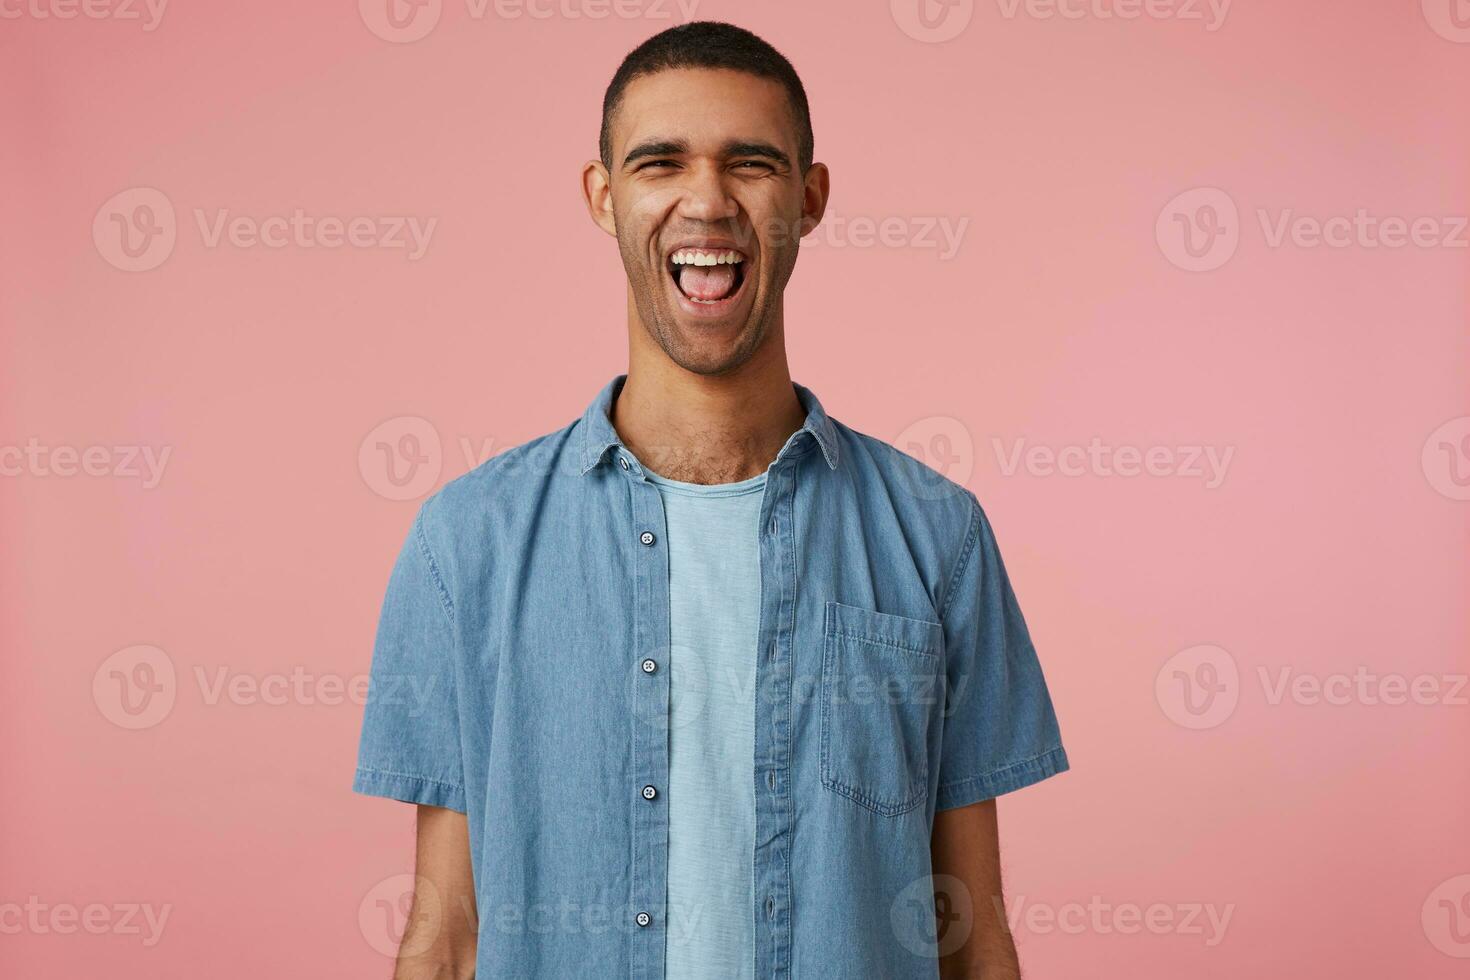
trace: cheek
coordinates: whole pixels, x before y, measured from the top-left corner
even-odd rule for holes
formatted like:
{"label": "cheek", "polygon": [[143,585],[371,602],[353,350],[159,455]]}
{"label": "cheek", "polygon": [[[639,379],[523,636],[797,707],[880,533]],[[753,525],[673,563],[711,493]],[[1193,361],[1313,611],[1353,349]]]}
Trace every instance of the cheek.
{"label": "cheek", "polygon": [[754,202],[748,210],[759,241],[762,253],[769,256],[793,255],[800,244],[802,229],[801,223],[802,213],[799,199],[794,202],[762,200],[757,206]]}
{"label": "cheek", "polygon": [[649,190],[639,190],[627,196],[624,201],[615,200],[615,211],[621,238],[625,228],[630,240],[645,244],[654,236],[678,205],[679,193],[675,188],[658,188]]}
{"label": "cheek", "polygon": [[632,284],[640,290],[655,287],[661,272],[661,264],[655,256],[659,229],[657,218],[635,208],[618,214],[617,235],[617,245],[625,272]]}

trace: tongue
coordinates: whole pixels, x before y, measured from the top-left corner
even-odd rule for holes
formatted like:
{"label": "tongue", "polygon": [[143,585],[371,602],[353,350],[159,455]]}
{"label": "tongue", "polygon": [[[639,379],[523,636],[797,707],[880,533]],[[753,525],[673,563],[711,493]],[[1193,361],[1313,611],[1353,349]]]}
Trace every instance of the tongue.
{"label": "tongue", "polygon": [[685,265],[679,267],[679,284],[682,291],[689,297],[702,300],[717,300],[725,298],[733,287],[736,275],[734,265],[722,264],[713,266],[697,266]]}

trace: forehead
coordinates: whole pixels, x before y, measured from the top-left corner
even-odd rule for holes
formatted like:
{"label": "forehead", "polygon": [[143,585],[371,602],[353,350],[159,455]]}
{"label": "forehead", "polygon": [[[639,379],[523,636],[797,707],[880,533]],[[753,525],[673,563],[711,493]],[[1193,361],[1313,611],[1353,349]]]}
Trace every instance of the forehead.
{"label": "forehead", "polygon": [[649,138],[688,140],[695,152],[735,139],[759,139],[793,151],[796,145],[795,120],[785,88],[778,82],[741,71],[697,68],[665,70],[636,78],[624,89],[622,100],[612,120],[613,155],[620,158],[626,148]]}

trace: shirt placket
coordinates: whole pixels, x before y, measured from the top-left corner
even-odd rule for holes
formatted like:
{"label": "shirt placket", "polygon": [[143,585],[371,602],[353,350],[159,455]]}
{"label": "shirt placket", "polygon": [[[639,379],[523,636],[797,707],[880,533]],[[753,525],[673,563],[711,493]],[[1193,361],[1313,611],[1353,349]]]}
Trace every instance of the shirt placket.
{"label": "shirt placket", "polygon": [[791,907],[790,844],[794,816],[791,793],[792,657],[791,648],[796,590],[794,514],[795,482],[800,456],[785,456],[785,450],[769,468],[762,504],[760,534],[761,600],[755,706],[755,760],[756,838],[754,860],[756,946],[755,973],[760,979],[789,977],[791,937]]}
{"label": "shirt placket", "polygon": [[634,551],[635,597],[633,658],[626,667],[633,674],[631,781],[625,788],[632,811],[630,898],[632,911],[631,976],[634,980],[664,980],[667,925],[668,810],[665,804],[669,759],[668,723],[670,696],[670,620],[668,552],[665,537],[666,524],[662,497],[656,486],[644,477],[641,466],[619,447],[617,463],[626,476],[631,498],[632,527],[627,531]]}

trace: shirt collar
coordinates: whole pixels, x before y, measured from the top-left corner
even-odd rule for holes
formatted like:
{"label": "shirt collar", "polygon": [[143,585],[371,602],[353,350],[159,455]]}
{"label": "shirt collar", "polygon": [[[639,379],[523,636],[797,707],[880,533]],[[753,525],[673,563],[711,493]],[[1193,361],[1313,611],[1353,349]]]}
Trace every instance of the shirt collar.
{"label": "shirt collar", "polygon": [[[607,383],[586,410],[582,418],[583,446],[580,472],[584,474],[597,466],[604,458],[608,449],[622,444],[611,422],[610,415],[611,408],[626,379],[626,374],[620,374]],[[834,425],[811,390],[793,381],[793,386],[802,407],[807,414],[803,425],[788,441],[777,458],[786,455],[788,450],[808,433],[814,438],[830,468],[835,469],[838,464],[838,444]]]}

